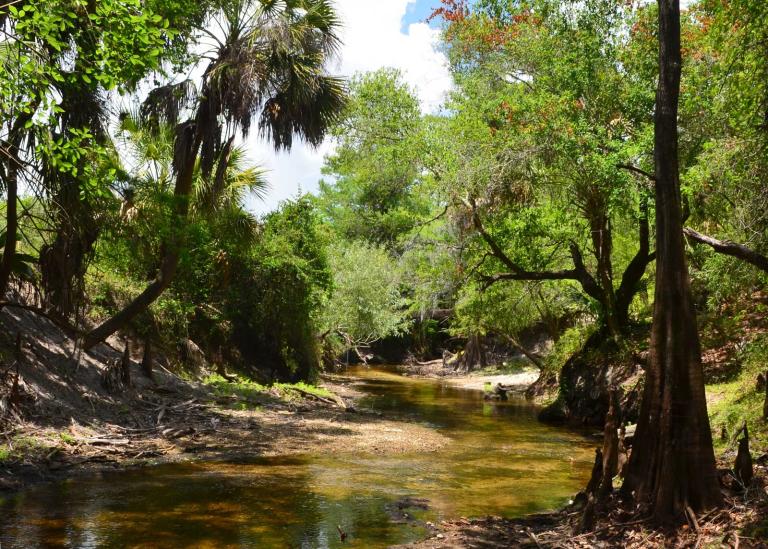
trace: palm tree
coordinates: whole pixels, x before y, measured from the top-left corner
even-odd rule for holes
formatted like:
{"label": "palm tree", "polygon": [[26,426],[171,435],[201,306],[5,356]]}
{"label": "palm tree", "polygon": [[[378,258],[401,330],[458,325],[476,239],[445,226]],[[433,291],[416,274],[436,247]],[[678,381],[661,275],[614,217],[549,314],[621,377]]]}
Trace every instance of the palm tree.
{"label": "palm tree", "polygon": [[[144,119],[138,111],[128,111],[120,114],[116,133],[118,145],[123,154],[127,175],[126,186],[118,191],[124,197],[120,217],[129,222],[139,221],[151,224],[155,223],[151,211],[164,203],[163,198],[173,192],[173,168],[174,128],[166,124],[156,125]],[[258,221],[246,208],[246,202],[249,197],[264,199],[269,187],[265,170],[248,162],[245,148],[241,145],[227,148],[228,154],[220,158],[213,170],[214,177],[203,177],[199,160],[196,162],[190,204],[189,221],[204,220],[216,228],[217,234],[225,234],[246,246],[250,245],[257,233]]]}
{"label": "palm tree", "polygon": [[[345,104],[345,86],[343,80],[326,74],[326,63],[336,54],[339,44],[337,33],[339,22],[329,0],[236,0],[223,2],[218,13],[200,32],[212,45],[210,53],[200,58],[209,62],[203,74],[199,94],[194,95],[194,115],[176,126],[173,160],[176,231],[164,241],[164,252],[157,275],[144,291],[123,309],[86,335],[84,345],[88,349],[123,327],[155,301],[169,285],[177,270],[193,194],[196,166],[199,161],[199,172],[216,196],[221,184],[218,172],[225,173],[231,158],[236,131],[248,136],[255,118],[261,135],[269,139],[277,149],[290,149],[295,134],[314,147],[321,143],[327,130],[337,119]],[[152,92],[142,108],[144,118],[155,123],[176,123],[190,95],[188,83],[160,87]]]}

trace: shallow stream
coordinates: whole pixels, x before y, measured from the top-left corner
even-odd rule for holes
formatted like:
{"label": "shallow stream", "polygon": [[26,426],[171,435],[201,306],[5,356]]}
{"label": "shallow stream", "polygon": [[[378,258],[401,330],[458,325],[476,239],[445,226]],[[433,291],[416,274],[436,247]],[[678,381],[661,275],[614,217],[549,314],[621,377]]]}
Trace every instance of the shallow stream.
{"label": "shallow stream", "polygon": [[[429,453],[387,455],[310,455],[261,459],[244,463],[201,463],[165,465],[136,471],[102,474],[34,487],[0,502],[0,545],[2,549],[40,547],[210,547],[321,548],[342,547],[377,548],[421,539],[428,534],[427,521],[490,515],[511,517],[560,507],[585,484],[590,472],[594,445],[579,434],[537,423],[536,408],[519,398],[504,403],[485,402],[480,392],[449,387],[437,380],[406,378],[385,370],[356,369],[349,371],[356,388],[367,394],[356,406],[377,410],[393,420],[420,422],[440,431],[453,441],[446,447]],[[342,544],[338,527],[348,535]]]}

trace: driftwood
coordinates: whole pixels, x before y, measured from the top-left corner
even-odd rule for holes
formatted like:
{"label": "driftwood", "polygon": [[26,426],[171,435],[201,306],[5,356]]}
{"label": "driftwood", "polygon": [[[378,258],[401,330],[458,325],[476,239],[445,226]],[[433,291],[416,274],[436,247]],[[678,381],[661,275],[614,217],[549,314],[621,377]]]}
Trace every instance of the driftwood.
{"label": "driftwood", "polygon": [[516,348],[537,367],[540,369],[544,368],[541,358],[529,350],[516,339],[513,337],[508,335],[504,335],[505,339],[514,347]]}
{"label": "driftwood", "polygon": [[328,404],[335,405],[343,409],[347,409],[346,403],[337,395],[331,392],[330,393],[330,398],[325,398],[305,390],[301,389],[297,387],[291,387],[290,389],[299,393],[307,397],[309,397]]}

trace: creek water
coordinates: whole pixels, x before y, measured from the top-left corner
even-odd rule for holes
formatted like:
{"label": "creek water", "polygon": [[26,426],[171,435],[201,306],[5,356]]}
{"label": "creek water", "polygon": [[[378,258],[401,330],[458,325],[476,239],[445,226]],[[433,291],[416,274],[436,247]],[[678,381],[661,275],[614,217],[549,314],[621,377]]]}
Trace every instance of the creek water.
{"label": "creek water", "polygon": [[[376,548],[418,540],[428,535],[427,521],[493,515],[512,517],[559,507],[587,483],[595,446],[578,433],[546,426],[536,421],[536,408],[516,397],[507,402],[485,402],[480,392],[449,387],[438,380],[406,378],[386,370],[361,368],[348,371],[358,389],[366,393],[357,406],[381,411],[389,419],[420,422],[450,437],[452,443],[436,451],[391,455],[314,454],[260,459],[242,463],[207,462],[163,465],[136,471],[107,473],[34,487],[0,501],[0,545],[3,549],[38,547],[213,547],[318,548],[347,547]],[[337,526],[348,535],[342,544]]]}

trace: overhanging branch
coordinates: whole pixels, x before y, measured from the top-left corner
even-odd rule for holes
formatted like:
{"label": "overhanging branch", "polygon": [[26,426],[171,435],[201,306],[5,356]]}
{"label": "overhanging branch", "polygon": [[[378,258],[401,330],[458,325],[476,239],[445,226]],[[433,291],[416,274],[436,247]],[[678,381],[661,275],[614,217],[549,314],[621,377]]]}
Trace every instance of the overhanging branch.
{"label": "overhanging branch", "polygon": [[642,169],[632,165],[628,164],[617,164],[616,167],[620,169],[626,170],[643,176],[651,181],[656,182],[656,177],[652,174]]}
{"label": "overhanging branch", "polygon": [[586,269],[580,249],[575,242],[571,243],[570,250],[574,265],[574,269],[557,271],[530,271],[523,268],[512,260],[501,248],[495,240],[487,231],[484,226],[477,210],[476,203],[471,199],[465,199],[464,203],[471,211],[474,226],[491,250],[491,255],[495,257],[511,271],[491,276],[483,276],[485,290],[497,282],[504,280],[533,281],[564,280],[573,280],[579,282],[585,293],[605,306],[606,302],[606,297],[604,292],[592,275]]}
{"label": "overhanging branch", "polygon": [[686,227],[683,233],[690,239],[709,246],[719,253],[735,257],[752,265],[768,273],[768,257],[761,254],[741,244],[730,241],[722,241],[698,232],[690,228]]}

